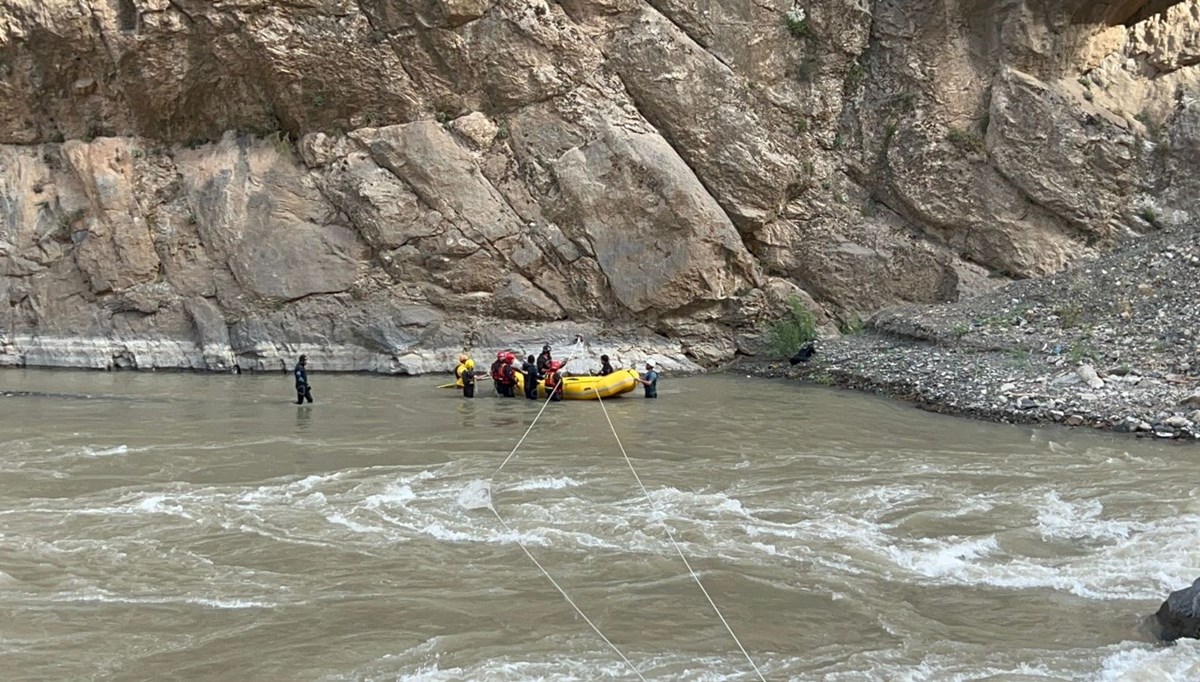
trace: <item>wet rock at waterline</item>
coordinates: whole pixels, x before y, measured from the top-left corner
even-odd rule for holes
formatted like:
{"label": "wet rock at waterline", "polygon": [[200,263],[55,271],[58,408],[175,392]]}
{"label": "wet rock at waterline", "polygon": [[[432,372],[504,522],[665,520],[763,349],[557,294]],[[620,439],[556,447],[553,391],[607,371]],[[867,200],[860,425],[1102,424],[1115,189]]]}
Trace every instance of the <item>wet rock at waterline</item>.
{"label": "wet rock at waterline", "polygon": [[1161,639],[1171,641],[1181,638],[1200,638],[1200,579],[1196,579],[1191,586],[1171,593],[1154,615],[1161,629],[1159,635]]}

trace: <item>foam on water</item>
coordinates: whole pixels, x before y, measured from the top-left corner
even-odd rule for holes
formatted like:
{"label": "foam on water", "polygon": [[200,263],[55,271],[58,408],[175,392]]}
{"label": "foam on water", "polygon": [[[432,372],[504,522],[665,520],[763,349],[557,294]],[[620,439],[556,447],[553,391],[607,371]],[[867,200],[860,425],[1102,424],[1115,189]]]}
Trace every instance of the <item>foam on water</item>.
{"label": "foam on water", "polygon": [[507,490],[518,491],[557,490],[583,485],[580,482],[570,477],[536,477],[518,483],[507,488]]}
{"label": "foam on water", "polygon": [[[669,486],[650,489],[655,510],[628,485],[629,496],[607,500],[584,499],[568,492],[583,479],[569,476],[533,478],[505,492],[540,493],[534,502],[501,502],[499,509],[514,530],[509,534],[494,520],[474,513],[492,504],[487,482],[458,467],[440,466],[413,470],[346,470],[264,483],[251,488],[175,484],[169,489],[124,490],[106,505],[97,500],[39,500],[28,508],[4,511],[11,518],[44,514],[102,518],[107,515],[174,517],[184,521],[230,529],[245,529],[283,541],[328,545],[325,529],[335,526],[356,535],[363,544],[382,546],[424,537],[435,542],[497,544],[521,542],[584,554],[599,548],[637,554],[672,554],[664,526],[676,533],[691,558],[715,557],[750,564],[787,559],[813,562],[843,573],[873,571],[892,577],[899,571],[922,583],[1017,588],[1049,588],[1098,599],[1155,599],[1191,581],[1200,553],[1190,529],[1200,522],[1200,515],[1154,521],[1111,517],[1098,500],[1068,500],[1057,490],[1033,489],[1018,499],[1029,508],[1029,535],[1050,542],[1090,541],[1089,551],[1056,558],[1026,556],[1009,551],[1006,530],[970,536],[927,537],[909,534],[897,512],[926,503],[946,518],[975,514],[995,501],[912,483],[863,487],[796,497],[793,508],[782,507],[776,497],[770,508],[759,509],[728,491],[688,491]],[[813,554],[813,544],[842,549]]]}
{"label": "foam on water", "polygon": [[458,505],[464,509],[470,510],[483,509],[489,508],[492,504],[490,486],[488,482],[481,479],[478,479],[467,482],[463,487],[457,498]]}
{"label": "foam on water", "polygon": [[1099,682],[1154,682],[1171,681],[1188,682],[1200,680],[1200,640],[1181,640],[1172,646],[1156,647],[1137,646],[1124,649],[1113,653],[1104,659],[1097,678]]}
{"label": "foam on water", "polygon": [[1139,522],[1100,518],[1103,511],[1103,505],[1100,500],[1092,499],[1073,501],[1063,501],[1058,490],[1045,494],[1043,501],[1037,510],[1037,526],[1045,538],[1059,540],[1081,540],[1114,541],[1127,540],[1134,532],[1144,532],[1151,529],[1147,524]]}
{"label": "foam on water", "polygon": [[[464,648],[464,644],[451,638],[434,637],[409,649],[381,657],[354,670],[321,677],[326,682],[338,680],[402,680],[414,682],[431,682],[471,680],[508,681],[550,680],[570,682],[611,679],[618,680],[636,679],[628,665],[613,656],[610,650],[597,647],[598,641],[589,637],[559,635],[532,645],[542,653],[522,658],[514,656],[490,656],[475,663],[454,665],[446,662],[442,652],[455,652]],[[742,657],[681,653],[670,654],[646,654],[635,651],[625,651],[646,679],[685,682],[728,682],[755,678]],[[760,666],[768,678],[777,677],[789,666],[799,664],[803,658],[773,659],[765,657]]]}
{"label": "foam on water", "polygon": [[999,547],[994,536],[980,538],[949,538],[940,540],[926,539],[918,539],[914,544],[907,547],[895,546],[887,546],[882,548],[896,565],[926,577],[935,578],[957,575],[969,566],[998,551]]}
{"label": "foam on water", "polygon": [[124,455],[130,453],[130,448],[126,445],[120,445],[109,448],[95,449],[86,446],[80,451],[80,455],[86,457],[106,457],[118,455]]}
{"label": "foam on water", "polygon": [[[664,531],[675,532],[689,559],[716,558],[725,566],[774,566],[789,560],[822,566],[836,581],[867,573],[900,584],[1050,588],[1094,599],[1157,599],[1191,580],[1200,556],[1191,528],[1200,522],[1196,509],[1158,521],[1112,510],[1096,498],[1072,497],[1070,491],[1033,486],[1024,491],[978,494],[937,481],[878,482],[860,474],[844,474],[840,486],[792,494],[761,484],[715,481],[693,491],[682,485],[650,485],[650,505],[623,469],[536,476],[514,481],[498,492],[498,510],[514,529],[509,533],[489,514],[477,513],[493,503],[487,479],[492,462],[486,464],[355,468],[241,484],[169,483],[107,491],[83,498],[29,500],[27,507],[4,510],[5,520],[45,535],[33,554],[73,552],[86,564],[128,569],[128,584],[115,586],[90,578],[49,591],[52,601],[179,605],[219,609],[252,609],[299,603],[303,589],[290,596],[288,578],[213,564],[202,556],[168,556],[170,544],[155,534],[189,532],[201,537],[210,529],[251,533],[278,540],[393,558],[410,542],[423,542],[422,551],[463,552],[463,546],[527,545],[572,555],[561,565],[579,567],[581,557],[675,556]],[[572,655],[529,654],[452,666],[405,651],[346,675],[344,679],[626,679],[629,671],[589,639],[586,644],[555,644]],[[986,676],[1077,677],[1080,654],[1062,662],[1043,652],[1025,652],[1039,662],[994,661],[966,664],[956,656],[927,657],[918,664],[897,662],[910,652],[888,650],[866,655],[878,680],[971,680]],[[1194,646],[1161,649],[1133,643],[1093,654],[1092,672],[1102,680],[1197,679]],[[666,680],[747,680],[738,658],[704,658],[680,652],[646,660],[646,676]],[[810,668],[804,657],[777,659],[767,665],[781,679]],[[166,570],[181,582],[179,595],[152,594],[149,586]],[[832,661],[826,675],[854,680],[860,662]],[[1020,553],[1033,542],[1068,545],[1074,552]],[[929,535],[930,519],[955,519],[954,534]],[[46,515],[74,518],[74,536],[46,522]],[[1008,525],[988,524],[987,512],[1002,505]],[[21,587],[0,573],[0,589],[10,598]],[[160,561],[157,573],[139,573],[139,559]],[[980,529],[975,535],[958,530],[960,526]]]}
{"label": "foam on water", "polygon": [[142,605],[191,605],[217,609],[231,609],[272,608],[279,605],[275,603],[253,599],[214,597],[184,596],[129,596],[114,594],[103,591],[94,590],[84,592],[60,594],[39,600],[41,601],[63,603],[96,603]]}

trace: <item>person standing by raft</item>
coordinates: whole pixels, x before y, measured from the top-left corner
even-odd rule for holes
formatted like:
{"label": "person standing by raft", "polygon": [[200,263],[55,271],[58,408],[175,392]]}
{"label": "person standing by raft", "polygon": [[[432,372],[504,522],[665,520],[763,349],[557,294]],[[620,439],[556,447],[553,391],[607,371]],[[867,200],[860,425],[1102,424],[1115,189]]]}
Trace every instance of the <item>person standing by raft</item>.
{"label": "person standing by raft", "polygon": [[646,372],[636,380],[644,386],[644,398],[657,398],[657,383],[659,375],[655,370],[655,365],[653,361],[648,360],[645,365]]}
{"label": "person standing by raft", "polygon": [[566,363],[560,363],[556,361],[551,361],[547,367],[548,371],[544,380],[546,389],[548,393],[548,399],[552,401],[561,401],[563,397],[563,376],[560,368]]}
{"label": "person standing by raft", "polygon": [[490,368],[490,375],[493,382],[494,389],[498,395],[503,396],[502,375],[502,368],[506,351],[498,351],[495,362],[493,362]]}
{"label": "person standing by raft", "polygon": [[500,394],[504,397],[516,397],[515,388],[517,383],[516,374],[517,370],[513,367],[516,357],[513,353],[509,352],[505,354],[500,370]]}
{"label": "person standing by raft", "polygon": [[606,353],[601,356],[601,366],[599,370],[593,374],[596,376],[606,376],[613,373],[615,371],[610,362],[610,358]]}
{"label": "person standing by raft", "polygon": [[297,396],[296,404],[302,404],[306,399],[309,404],[313,402],[311,388],[308,382],[306,369],[307,359],[306,355],[301,354],[294,368],[293,372],[295,380],[295,385]]}
{"label": "person standing by raft", "polygon": [[521,369],[524,375],[524,389],[525,397],[530,400],[538,400],[538,383],[541,377],[537,367],[536,361],[534,356],[531,353],[523,364]]}
{"label": "person standing by raft", "polygon": [[543,346],[541,354],[537,358],[536,365],[539,374],[544,376],[549,370],[549,366],[552,362],[551,351],[551,346],[547,344]]}
{"label": "person standing by raft", "polygon": [[476,384],[476,379],[474,370],[475,364],[473,360],[466,354],[460,354],[459,359],[459,364],[455,370],[456,379],[461,383],[464,398],[473,398]]}

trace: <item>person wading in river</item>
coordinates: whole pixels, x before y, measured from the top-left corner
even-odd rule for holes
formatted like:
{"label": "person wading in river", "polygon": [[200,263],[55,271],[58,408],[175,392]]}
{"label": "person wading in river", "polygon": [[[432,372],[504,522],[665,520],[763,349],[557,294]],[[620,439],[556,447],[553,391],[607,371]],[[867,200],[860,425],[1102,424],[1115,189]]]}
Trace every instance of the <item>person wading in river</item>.
{"label": "person wading in river", "polygon": [[522,367],[525,397],[532,400],[538,400],[538,383],[540,379],[540,373],[537,368],[535,357],[529,354]]}
{"label": "person wading in river", "polygon": [[475,390],[476,380],[474,368],[476,363],[466,354],[459,355],[459,364],[455,371],[456,377],[461,383],[464,398],[473,398]]}
{"label": "person wading in river", "polygon": [[648,360],[645,365],[646,372],[636,380],[644,386],[644,398],[657,398],[657,383],[659,375],[655,370],[655,364]]}
{"label": "person wading in river", "polygon": [[515,390],[517,382],[516,374],[518,370],[514,366],[516,355],[510,352],[505,354],[500,370],[499,391],[501,396],[510,398],[516,397]]}
{"label": "person wading in river", "polygon": [[549,400],[554,401],[558,401],[562,400],[563,394],[563,376],[560,368],[566,363],[560,363],[556,361],[551,361],[547,368],[548,372],[546,373],[544,383],[549,396]]}
{"label": "person wading in river", "polygon": [[505,355],[505,351],[498,351],[495,362],[493,362],[490,368],[490,376],[493,381],[493,386],[498,396],[504,396],[502,381],[502,369]]}
{"label": "person wading in river", "polygon": [[309,404],[313,402],[311,388],[308,382],[306,368],[307,360],[306,355],[300,355],[297,363],[294,369],[295,384],[297,395],[296,404],[302,404],[306,399]]}
{"label": "person wading in river", "polygon": [[549,370],[548,368],[552,361],[551,352],[551,346],[547,344],[543,346],[541,354],[537,357],[536,364],[539,374],[545,375]]}

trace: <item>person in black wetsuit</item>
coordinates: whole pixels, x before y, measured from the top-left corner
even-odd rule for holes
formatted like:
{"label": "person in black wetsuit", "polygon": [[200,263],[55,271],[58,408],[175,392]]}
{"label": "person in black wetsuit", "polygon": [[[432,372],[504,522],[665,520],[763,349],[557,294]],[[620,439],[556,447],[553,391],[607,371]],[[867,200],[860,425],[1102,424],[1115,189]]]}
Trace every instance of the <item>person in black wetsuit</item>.
{"label": "person in black wetsuit", "polygon": [[615,371],[610,362],[610,358],[606,353],[601,356],[601,368],[594,374],[597,376],[607,376]]}
{"label": "person in black wetsuit", "polygon": [[534,400],[538,400],[538,383],[541,377],[537,367],[536,361],[534,356],[530,354],[522,365],[522,371],[524,375],[524,392],[527,399]]}
{"label": "person in black wetsuit", "polygon": [[295,384],[297,395],[296,404],[302,404],[306,399],[308,403],[312,403],[313,399],[310,386],[308,382],[306,368],[307,360],[306,355],[300,355],[297,363],[294,369]]}
{"label": "person in black wetsuit", "polygon": [[544,375],[549,371],[548,368],[552,361],[550,345],[544,345],[541,354],[537,357],[536,364],[539,374]]}

